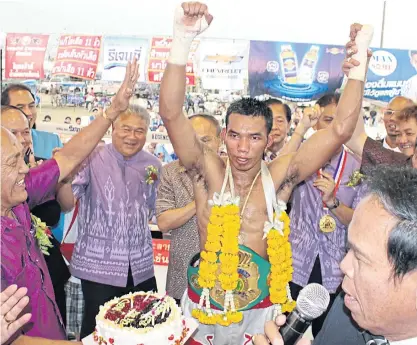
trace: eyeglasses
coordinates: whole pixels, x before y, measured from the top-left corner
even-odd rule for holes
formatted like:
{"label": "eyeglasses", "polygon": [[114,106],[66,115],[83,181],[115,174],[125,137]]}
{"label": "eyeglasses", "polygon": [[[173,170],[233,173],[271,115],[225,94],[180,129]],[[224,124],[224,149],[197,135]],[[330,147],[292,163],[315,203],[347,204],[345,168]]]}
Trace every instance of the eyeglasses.
{"label": "eyeglasses", "polygon": [[389,116],[390,117],[394,115],[396,113],[401,111],[397,110],[386,109],[383,111],[383,115],[385,116]]}

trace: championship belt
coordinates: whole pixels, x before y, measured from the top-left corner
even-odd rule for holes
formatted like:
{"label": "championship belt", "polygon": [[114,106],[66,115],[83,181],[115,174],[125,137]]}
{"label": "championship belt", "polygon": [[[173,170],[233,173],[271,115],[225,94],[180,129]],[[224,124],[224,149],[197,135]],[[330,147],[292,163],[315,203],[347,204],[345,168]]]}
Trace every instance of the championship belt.
{"label": "championship belt", "polygon": [[[335,197],[340,185],[344,170],[346,165],[347,157],[347,150],[343,147],[334,173],[333,178],[335,182],[335,187],[333,193]],[[323,201],[323,209],[328,213],[321,217],[319,222],[319,226],[320,230],[324,233],[330,233],[336,230],[337,224],[335,218],[330,215],[328,208]],[[322,168],[317,173],[318,177],[321,177],[322,173]]]}
{"label": "championship belt", "polygon": [[[268,278],[270,271],[270,263],[246,246],[239,245],[239,259],[238,270],[239,278],[237,286],[233,293],[233,297],[237,312],[251,309],[266,299],[269,295]],[[200,254],[196,254],[191,261],[187,271],[188,283],[193,294],[200,297],[203,289],[198,285],[198,271],[200,258]],[[225,297],[225,293],[219,281],[217,281],[214,288],[210,289],[210,302],[216,309],[223,310],[224,301]],[[220,267],[216,273],[220,275]]]}

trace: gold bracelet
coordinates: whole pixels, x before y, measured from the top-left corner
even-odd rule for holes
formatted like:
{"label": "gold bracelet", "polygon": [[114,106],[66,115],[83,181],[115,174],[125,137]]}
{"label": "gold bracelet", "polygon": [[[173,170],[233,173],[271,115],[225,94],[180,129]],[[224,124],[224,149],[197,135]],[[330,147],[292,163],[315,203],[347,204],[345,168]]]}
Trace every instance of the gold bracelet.
{"label": "gold bracelet", "polygon": [[104,112],[103,110],[102,117],[107,120],[108,120],[112,123],[115,121],[111,119],[107,114],[106,109]]}

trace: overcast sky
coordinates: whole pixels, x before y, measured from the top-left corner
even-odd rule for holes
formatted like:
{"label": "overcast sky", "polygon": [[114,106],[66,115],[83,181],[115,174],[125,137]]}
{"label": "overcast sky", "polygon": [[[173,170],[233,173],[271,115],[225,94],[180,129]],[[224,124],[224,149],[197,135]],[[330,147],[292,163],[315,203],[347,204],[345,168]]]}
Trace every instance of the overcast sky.
{"label": "overcast sky", "polygon": [[[349,32],[349,25],[353,22],[369,23],[375,26],[373,46],[380,47],[384,0],[255,0],[206,0],[215,19],[205,36],[215,38],[248,39],[338,44],[346,44]],[[23,32],[57,34],[64,33],[132,35],[147,37],[155,35],[168,35],[172,33],[172,19],[175,6],[182,1],[172,0],[71,0],[0,0],[0,32]],[[387,0],[384,40],[384,48],[417,49],[416,19],[417,0]]]}

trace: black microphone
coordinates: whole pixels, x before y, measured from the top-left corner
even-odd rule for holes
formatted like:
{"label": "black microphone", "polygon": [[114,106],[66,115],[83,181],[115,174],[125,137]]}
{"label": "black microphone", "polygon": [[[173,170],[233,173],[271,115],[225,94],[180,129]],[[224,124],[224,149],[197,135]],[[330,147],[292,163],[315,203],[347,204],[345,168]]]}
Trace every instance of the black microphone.
{"label": "black microphone", "polygon": [[280,329],[280,334],[282,335],[285,345],[295,345],[297,341],[301,338],[304,333],[308,328],[313,320],[321,316],[327,309],[330,302],[330,296],[327,290],[322,285],[313,283],[308,285],[303,289],[301,291],[297,299],[297,306],[288,316],[285,324]]}

